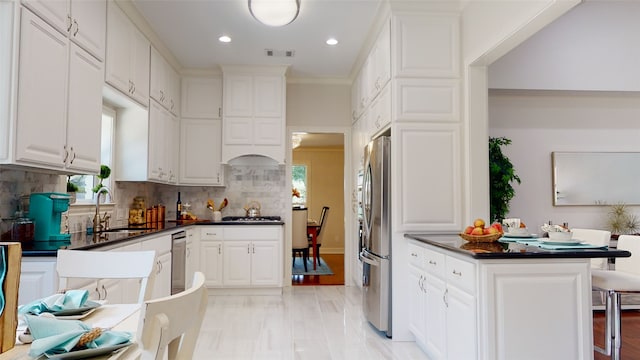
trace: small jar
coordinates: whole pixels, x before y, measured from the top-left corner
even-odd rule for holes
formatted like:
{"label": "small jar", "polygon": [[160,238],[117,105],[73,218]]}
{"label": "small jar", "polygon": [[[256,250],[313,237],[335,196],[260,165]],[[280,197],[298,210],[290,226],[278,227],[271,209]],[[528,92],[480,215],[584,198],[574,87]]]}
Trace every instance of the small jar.
{"label": "small jar", "polygon": [[14,220],[11,233],[12,235],[12,241],[23,242],[29,242],[34,240],[34,236],[35,230],[34,221],[27,217],[22,216]]}

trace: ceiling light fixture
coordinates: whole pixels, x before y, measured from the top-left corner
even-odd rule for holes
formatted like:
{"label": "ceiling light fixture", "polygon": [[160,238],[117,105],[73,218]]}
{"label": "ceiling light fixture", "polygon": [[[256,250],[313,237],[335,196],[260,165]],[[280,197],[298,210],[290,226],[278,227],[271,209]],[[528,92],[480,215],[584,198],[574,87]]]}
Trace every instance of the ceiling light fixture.
{"label": "ceiling light fixture", "polygon": [[328,38],[330,39],[326,40],[326,44],[329,45],[334,46],[332,45],[336,45],[338,44],[338,40],[334,38]]}
{"label": "ceiling light fixture", "polygon": [[277,27],[286,25],[294,21],[298,16],[300,8],[300,0],[248,0],[248,5],[251,15],[257,20],[265,25]]}
{"label": "ceiling light fixture", "polygon": [[220,42],[227,43],[231,42],[231,38],[229,36],[225,35],[221,36],[218,39]]}
{"label": "ceiling light fixture", "polygon": [[292,148],[294,149],[300,146],[301,145],[302,137],[298,135],[293,135],[292,138]]}

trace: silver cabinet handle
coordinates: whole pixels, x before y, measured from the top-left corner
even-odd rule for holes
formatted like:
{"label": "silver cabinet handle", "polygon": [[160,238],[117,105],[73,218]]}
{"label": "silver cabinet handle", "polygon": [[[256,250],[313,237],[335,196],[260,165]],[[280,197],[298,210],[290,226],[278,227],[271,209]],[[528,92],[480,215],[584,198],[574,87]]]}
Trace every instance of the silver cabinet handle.
{"label": "silver cabinet handle", "polygon": [[70,149],[72,156],[70,162],[72,165],[76,157],[75,151],[74,151],[73,147],[70,147]]}
{"label": "silver cabinet handle", "polygon": [[71,32],[70,31],[73,25],[72,19],[69,13],[67,16],[68,27],[67,28],[67,32]]}
{"label": "silver cabinet handle", "polygon": [[454,269],[452,272],[453,274],[458,276],[462,276],[462,272],[460,270],[459,272]]}
{"label": "silver cabinet handle", "polygon": [[432,260],[430,260],[427,262],[431,265],[437,265],[437,262]]}
{"label": "silver cabinet handle", "polygon": [[413,253],[412,251],[411,256],[413,257],[417,257],[417,253]]}
{"label": "silver cabinet handle", "polygon": [[74,37],[78,34],[79,28],[78,24],[76,19],[75,18],[73,22],[76,27],[76,28],[73,34]]}
{"label": "silver cabinet handle", "polygon": [[103,300],[106,299],[107,299],[108,295],[107,289],[106,289],[104,285],[102,285],[102,289],[104,290],[104,296]]}
{"label": "silver cabinet handle", "polygon": [[221,254],[221,246],[219,243],[218,248],[218,253]]}
{"label": "silver cabinet handle", "polygon": [[448,308],[448,303],[447,299],[448,295],[448,289],[446,289],[443,295],[443,302],[444,302],[446,307]]}

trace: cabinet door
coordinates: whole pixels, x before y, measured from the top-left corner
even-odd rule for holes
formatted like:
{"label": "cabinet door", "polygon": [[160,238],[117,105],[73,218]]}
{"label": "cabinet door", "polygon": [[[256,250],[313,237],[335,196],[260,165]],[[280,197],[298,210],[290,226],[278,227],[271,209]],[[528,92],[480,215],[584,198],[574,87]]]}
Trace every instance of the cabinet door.
{"label": "cabinet door", "polygon": [[71,12],[74,23],[70,30],[70,35],[71,39],[94,56],[101,60],[104,60],[105,54],[106,30],[106,0],[94,0],[90,1],[82,0],[73,0],[71,4]]}
{"label": "cabinet door", "polygon": [[200,270],[205,276],[205,283],[207,287],[219,287],[223,285],[223,256],[222,254],[223,250],[221,241],[201,241],[200,250]]}
{"label": "cabinet door", "polygon": [[424,306],[425,312],[424,322],[425,326],[425,349],[430,359],[447,359],[446,348],[447,335],[446,328],[447,324],[445,298],[446,285],[444,281],[428,273],[427,273],[423,283],[424,286],[425,298]]}
{"label": "cabinet door", "polygon": [[180,184],[222,185],[221,149],[221,126],[221,120],[213,119],[187,119],[183,118],[181,121],[180,158]]}
{"label": "cabinet door", "polygon": [[133,85],[132,94],[133,99],[144,105],[145,107],[149,105],[149,95],[150,57],[150,43],[142,33],[132,24],[130,24],[129,43],[131,47],[130,54],[131,54],[130,63],[130,78]]}
{"label": "cabinet door", "polygon": [[256,145],[279,145],[283,143],[283,123],[281,118],[256,118],[253,119],[253,143]]}
{"label": "cabinet door", "polygon": [[203,118],[208,119],[221,118],[222,98],[222,79],[219,77],[187,77],[182,79],[182,100],[181,102],[182,110],[181,114],[183,118]]}
{"label": "cabinet door", "polygon": [[150,91],[149,96],[165,106],[164,100],[167,95],[166,92],[167,77],[166,79],[165,60],[154,47],[151,47],[150,58]]}
{"label": "cabinet door", "polygon": [[[394,198],[398,200],[398,209],[394,210],[396,214],[394,228],[400,231],[419,231],[442,230],[458,231],[462,226],[461,192],[462,186],[460,144],[460,126],[456,124],[398,124],[394,131],[398,139],[392,145],[392,156],[399,172],[399,181],[393,182]],[[433,169],[437,169],[438,176],[432,176]]]}
{"label": "cabinet door", "polygon": [[199,233],[195,231],[196,230],[192,228],[187,230],[187,239],[186,246],[185,263],[186,289],[192,286],[193,277],[195,272],[199,270],[199,248],[200,246],[198,237]]}
{"label": "cabinet door", "polygon": [[21,14],[21,28],[18,95],[16,160],[39,163],[58,168],[63,168],[65,160],[67,88],[68,78],[68,58],[69,54],[68,39],[29,11],[23,8]]}
{"label": "cabinet door", "polygon": [[276,286],[280,285],[280,272],[281,266],[279,245],[279,241],[253,241],[251,248],[251,253],[252,257],[251,262],[251,284],[258,286]]}
{"label": "cabinet door", "polygon": [[253,115],[253,77],[250,75],[225,75],[223,83],[224,87],[224,104],[223,111],[226,116],[232,116],[247,117]]}
{"label": "cabinet door", "polygon": [[232,145],[252,145],[253,141],[253,121],[251,118],[243,117],[229,117],[224,120],[224,143]]}
{"label": "cabinet door", "polygon": [[165,181],[168,173],[165,164],[167,163],[166,152],[166,142],[165,125],[168,120],[166,119],[167,115],[165,110],[155,101],[151,101],[150,104],[149,116],[148,161],[148,177],[150,180]]}
{"label": "cabinet door", "polygon": [[223,264],[224,268],[223,273],[223,282],[224,286],[246,286],[251,284],[251,278],[252,274],[251,265],[251,241],[225,241],[223,247]]}
{"label": "cabinet door", "polygon": [[173,114],[177,116],[181,114],[181,92],[180,94],[181,83],[179,74],[167,63],[166,65],[167,75],[168,80],[167,83],[168,100],[166,105],[168,110]]}
{"label": "cabinet door", "polygon": [[107,31],[107,43],[105,69],[105,81],[110,84],[125,94],[131,97],[131,83],[130,74],[131,58],[132,58],[130,41],[131,24],[129,20],[119,7],[112,1],[108,1]]}
{"label": "cabinet door", "polygon": [[256,117],[276,117],[278,118],[282,116],[283,98],[283,80],[282,76],[255,76],[253,80],[254,84],[254,107],[253,115]]}
{"label": "cabinet door", "polygon": [[72,24],[72,21],[70,17],[70,0],[64,0],[53,1],[49,0],[22,0],[23,4],[34,12],[60,32],[67,34]]}
{"label": "cabinet door", "polygon": [[409,314],[409,329],[413,334],[418,344],[424,345],[425,337],[425,325],[424,314],[425,310],[424,289],[424,280],[423,271],[413,266],[409,266],[409,283],[411,288]]}
{"label": "cabinet door", "polygon": [[[477,317],[475,297],[453,286],[448,285],[446,299],[447,310],[446,314],[447,318],[446,332],[447,342],[447,357],[450,359],[478,359],[477,344],[476,317]],[[465,339],[465,341],[460,341],[460,339]]]}
{"label": "cabinet door", "polygon": [[391,44],[390,39],[391,35],[390,30],[390,22],[386,21],[377,39],[375,47],[375,74],[374,85],[377,92],[384,88],[390,79],[391,75]]}
{"label": "cabinet door", "polygon": [[35,261],[23,259],[21,263],[21,269],[19,289],[18,300],[18,304],[25,304],[54,294],[57,290],[57,285],[56,262],[55,258],[49,258],[47,259],[39,258]]}
{"label": "cabinet door", "polygon": [[154,299],[171,295],[171,253],[164,253],[164,254],[157,256],[157,261],[155,270],[156,272],[152,293],[152,299]]}
{"label": "cabinet door", "polygon": [[71,157],[67,161],[67,168],[86,173],[98,173],[100,168],[100,140],[102,109],[102,91],[104,74],[102,63],[94,58],[75,44],[71,44],[69,67],[69,94],[67,128],[67,146]]}
{"label": "cabinet door", "polygon": [[178,118],[166,110],[165,121],[165,139],[166,139],[164,148],[165,156],[167,162],[166,166],[168,170],[167,173],[167,183],[174,184],[178,182],[178,176],[179,172],[178,168],[179,162],[179,154],[180,126]]}

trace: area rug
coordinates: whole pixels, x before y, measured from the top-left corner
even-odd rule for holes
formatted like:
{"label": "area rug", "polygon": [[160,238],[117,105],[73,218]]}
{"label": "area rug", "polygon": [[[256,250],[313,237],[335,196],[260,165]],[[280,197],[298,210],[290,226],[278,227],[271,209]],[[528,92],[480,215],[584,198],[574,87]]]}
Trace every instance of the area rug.
{"label": "area rug", "polygon": [[322,257],[320,257],[320,263],[316,265],[316,270],[313,270],[313,262],[310,258],[307,263],[307,271],[305,272],[302,258],[296,256],[292,270],[292,275],[333,275],[332,271]]}

